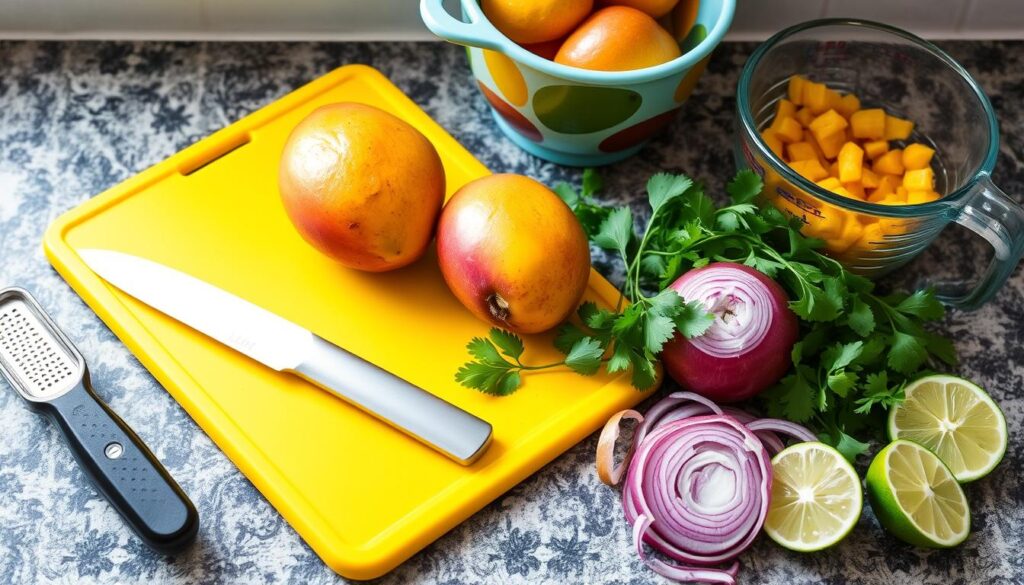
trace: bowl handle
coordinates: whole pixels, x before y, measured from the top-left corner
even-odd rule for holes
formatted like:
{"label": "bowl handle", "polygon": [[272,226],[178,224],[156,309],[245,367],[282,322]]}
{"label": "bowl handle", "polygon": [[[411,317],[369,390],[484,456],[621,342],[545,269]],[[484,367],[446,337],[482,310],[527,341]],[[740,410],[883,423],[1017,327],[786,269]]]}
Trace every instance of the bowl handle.
{"label": "bowl handle", "polygon": [[986,175],[980,178],[965,204],[954,221],[985,238],[993,247],[995,252],[990,264],[973,288],[962,282],[943,282],[934,284],[938,298],[947,304],[969,310],[975,309],[990,300],[1003,285],[1014,270],[1024,253],[1024,209],[992,183],[991,179]]}
{"label": "bowl handle", "polygon": [[444,0],[420,0],[420,16],[429,30],[443,39],[456,44],[488,49],[501,49],[508,41],[486,18],[476,0],[462,0],[461,5],[470,22],[464,22],[452,16],[444,7]]}

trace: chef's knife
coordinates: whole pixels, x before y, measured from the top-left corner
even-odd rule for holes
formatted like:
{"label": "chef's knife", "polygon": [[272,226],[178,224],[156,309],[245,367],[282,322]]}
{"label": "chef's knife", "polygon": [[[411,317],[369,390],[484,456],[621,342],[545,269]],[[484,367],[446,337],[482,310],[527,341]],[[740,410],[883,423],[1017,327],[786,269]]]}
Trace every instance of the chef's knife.
{"label": "chef's knife", "polygon": [[464,465],[472,463],[486,448],[491,438],[491,424],[378,367],[283,318],[201,280],[150,260],[119,252],[85,248],[78,252],[89,268],[108,282],[136,299],[274,370],[296,374],[360,408]]}

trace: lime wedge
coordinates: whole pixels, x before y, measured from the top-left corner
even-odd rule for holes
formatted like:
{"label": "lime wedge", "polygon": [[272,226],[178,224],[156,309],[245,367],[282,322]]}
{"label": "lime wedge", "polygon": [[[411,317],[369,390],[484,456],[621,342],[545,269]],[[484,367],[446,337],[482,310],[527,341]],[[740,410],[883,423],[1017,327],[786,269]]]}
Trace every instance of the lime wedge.
{"label": "lime wedge", "polygon": [[819,442],[805,442],[788,447],[772,459],[773,477],[771,501],[764,527],[765,532],[777,543],[786,548],[802,552],[816,551],[833,545],[842,540],[853,528],[861,514],[863,499],[860,479],[848,461],[834,448]]}
{"label": "lime wedge", "polygon": [[889,411],[888,431],[891,439],[907,439],[920,444],[934,452],[951,471],[957,480],[962,483],[979,479],[993,470],[1002,459],[1007,447],[1007,428],[1003,413],[985,391],[973,383],[953,376],[933,375],[916,380],[905,387],[905,401]]}
{"label": "lime wedge", "polygon": [[867,488],[869,500],[877,518],[886,529],[905,542],[922,547],[945,548],[961,544],[969,534],[970,521],[969,508],[961,487],[951,472],[934,453],[916,443],[905,440],[896,440],[881,450],[872,462],[867,473]]}

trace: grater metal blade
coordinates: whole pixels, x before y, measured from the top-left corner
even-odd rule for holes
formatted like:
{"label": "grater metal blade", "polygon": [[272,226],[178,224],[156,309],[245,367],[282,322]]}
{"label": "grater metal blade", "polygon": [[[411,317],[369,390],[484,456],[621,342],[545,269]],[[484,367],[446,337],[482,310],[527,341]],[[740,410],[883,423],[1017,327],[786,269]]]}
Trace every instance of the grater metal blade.
{"label": "grater metal blade", "polygon": [[18,288],[11,288],[0,292],[0,371],[7,380],[25,399],[37,402],[55,399],[76,387],[86,374],[86,365],[82,356],[70,341],[27,292]]}

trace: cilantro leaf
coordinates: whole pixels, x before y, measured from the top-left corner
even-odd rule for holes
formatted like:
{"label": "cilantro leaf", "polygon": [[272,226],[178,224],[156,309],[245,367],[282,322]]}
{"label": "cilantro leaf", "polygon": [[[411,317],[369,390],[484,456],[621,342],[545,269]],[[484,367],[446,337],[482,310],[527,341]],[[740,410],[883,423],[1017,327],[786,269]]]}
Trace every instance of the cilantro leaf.
{"label": "cilantro leaf", "polygon": [[918,317],[925,320],[934,320],[941,319],[945,314],[945,310],[942,304],[935,298],[934,293],[931,289],[923,289],[917,291],[903,300],[896,306],[896,310],[904,314]]}
{"label": "cilantro leaf", "polygon": [[829,373],[834,372],[842,369],[849,365],[860,356],[864,344],[859,341],[846,344],[836,344],[827,349],[822,355],[822,365]]}
{"label": "cilantro leaf", "polygon": [[553,190],[567,205],[571,209],[575,209],[581,200],[579,193],[571,186],[563,182],[556,185]]}
{"label": "cilantro leaf", "polygon": [[813,390],[799,370],[786,376],[775,386],[762,394],[766,398],[769,409],[769,415],[786,419],[800,423],[808,421],[814,415]]}
{"label": "cilantro leaf", "polygon": [[866,452],[870,445],[867,443],[860,441],[836,427],[822,438],[829,444],[836,448],[849,462],[854,462],[858,456]]}
{"label": "cilantro leaf", "polygon": [[763,185],[761,179],[757,174],[750,170],[741,170],[736,175],[727,185],[726,190],[731,199],[734,203],[747,203],[753,201],[756,196],[761,193]]}
{"label": "cilantro leaf", "polygon": [[857,376],[855,373],[843,370],[839,370],[829,374],[827,378],[827,384],[829,388],[839,396],[845,398],[857,382]]}
{"label": "cilantro leaf", "polygon": [[680,196],[694,184],[691,179],[683,175],[673,175],[665,173],[654,174],[648,181],[647,190],[649,203],[653,211],[656,212],[668,202]]}
{"label": "cilantro leaf", "polygon": [[576,372],[583,375],[592,375],[596,373],[600,367],[602,355],[604,354],[604,348],[595,338],[587,337],[576,342],[566,356],[564,364]]}
{"label": "cilantro leaf", "polygon": [[630,208],[623,207],[615,210],[602,222],[599,233],[593,238],[594,243],[605,249],[618,251],[621,257],[625,260],[629,243],[633,234],[633,217]]}
{"label": "cilantro leaf", "polygon": [[592,168],[585,168],[582,174],[582,193],[584,197],[591,197],[603,189],[603,178]]}
{"label": "cilantro leaf", "polygon": [[467,345],[467,349],[471,356],[480,362],[491,366],[504,367],[512,365],[502,358],[494,344],[488,339],[477,337],[471,340]]}
{"label": "cilantro leaf", "polygon": [[632,367],[632,377],[631,382],[633,386],[639,390],[645,390],[653,386],[656,380],[656,370],[653,360],[642,354],[632,351],[630,353],[630,360]]}
{"label": "cilantro leaf", "polygon": [[489,335],[492,342],[501,350],[503,354],[517,361],[522,355],[525,349],[522,339],[517,335],[511,332],[497,328],[491,328]]}
{"label": "cilantro leaf", "polygon": [[858,296],[853,299],[851,310],[847,313],[846,324],[859,335],[865,338],[875,330],[875,319],[873,311],[867,303]]}
{"label": "cilantro leaf", "polygon": [[651,312],[644,316],[644,348],[649,352],[653,354],[660,353],[665,343],[669,340],[673,338],[676,328],[675,324],[671,318],[659,312]]}
{"label": "cilantro leaf", "polygon": [[706,310],[703,304],[699,301],[692,301],[684,304],[675,315],[673,319],[677,330],[687,339],[692,339],[704,334],[713,324],[715,320],[715,316]]}
{"label": "cilantro leaf", "polygon": [[582,339],[589,337],[587,333],[577,326],[570,323],[565,323],[559,327],[554,342],[555,347],[563,354],[568,354],[576,343]]}
{"label": "cilantro leaf", "polygon": [[888,358],[889,367],[905,375],[911,374],[923,364],[927,357],[927,351],[919,338],[900,331],[895,331],[890,342],[891,346]]}
{"label": "cilantro leaf", "polygon": [[608,373],[615,373],[620,371],[624,371],[631,366],[630,355],[630,350],[628,345],[621,343],[616,344],[612,355],[606,365],[606,369]]}

